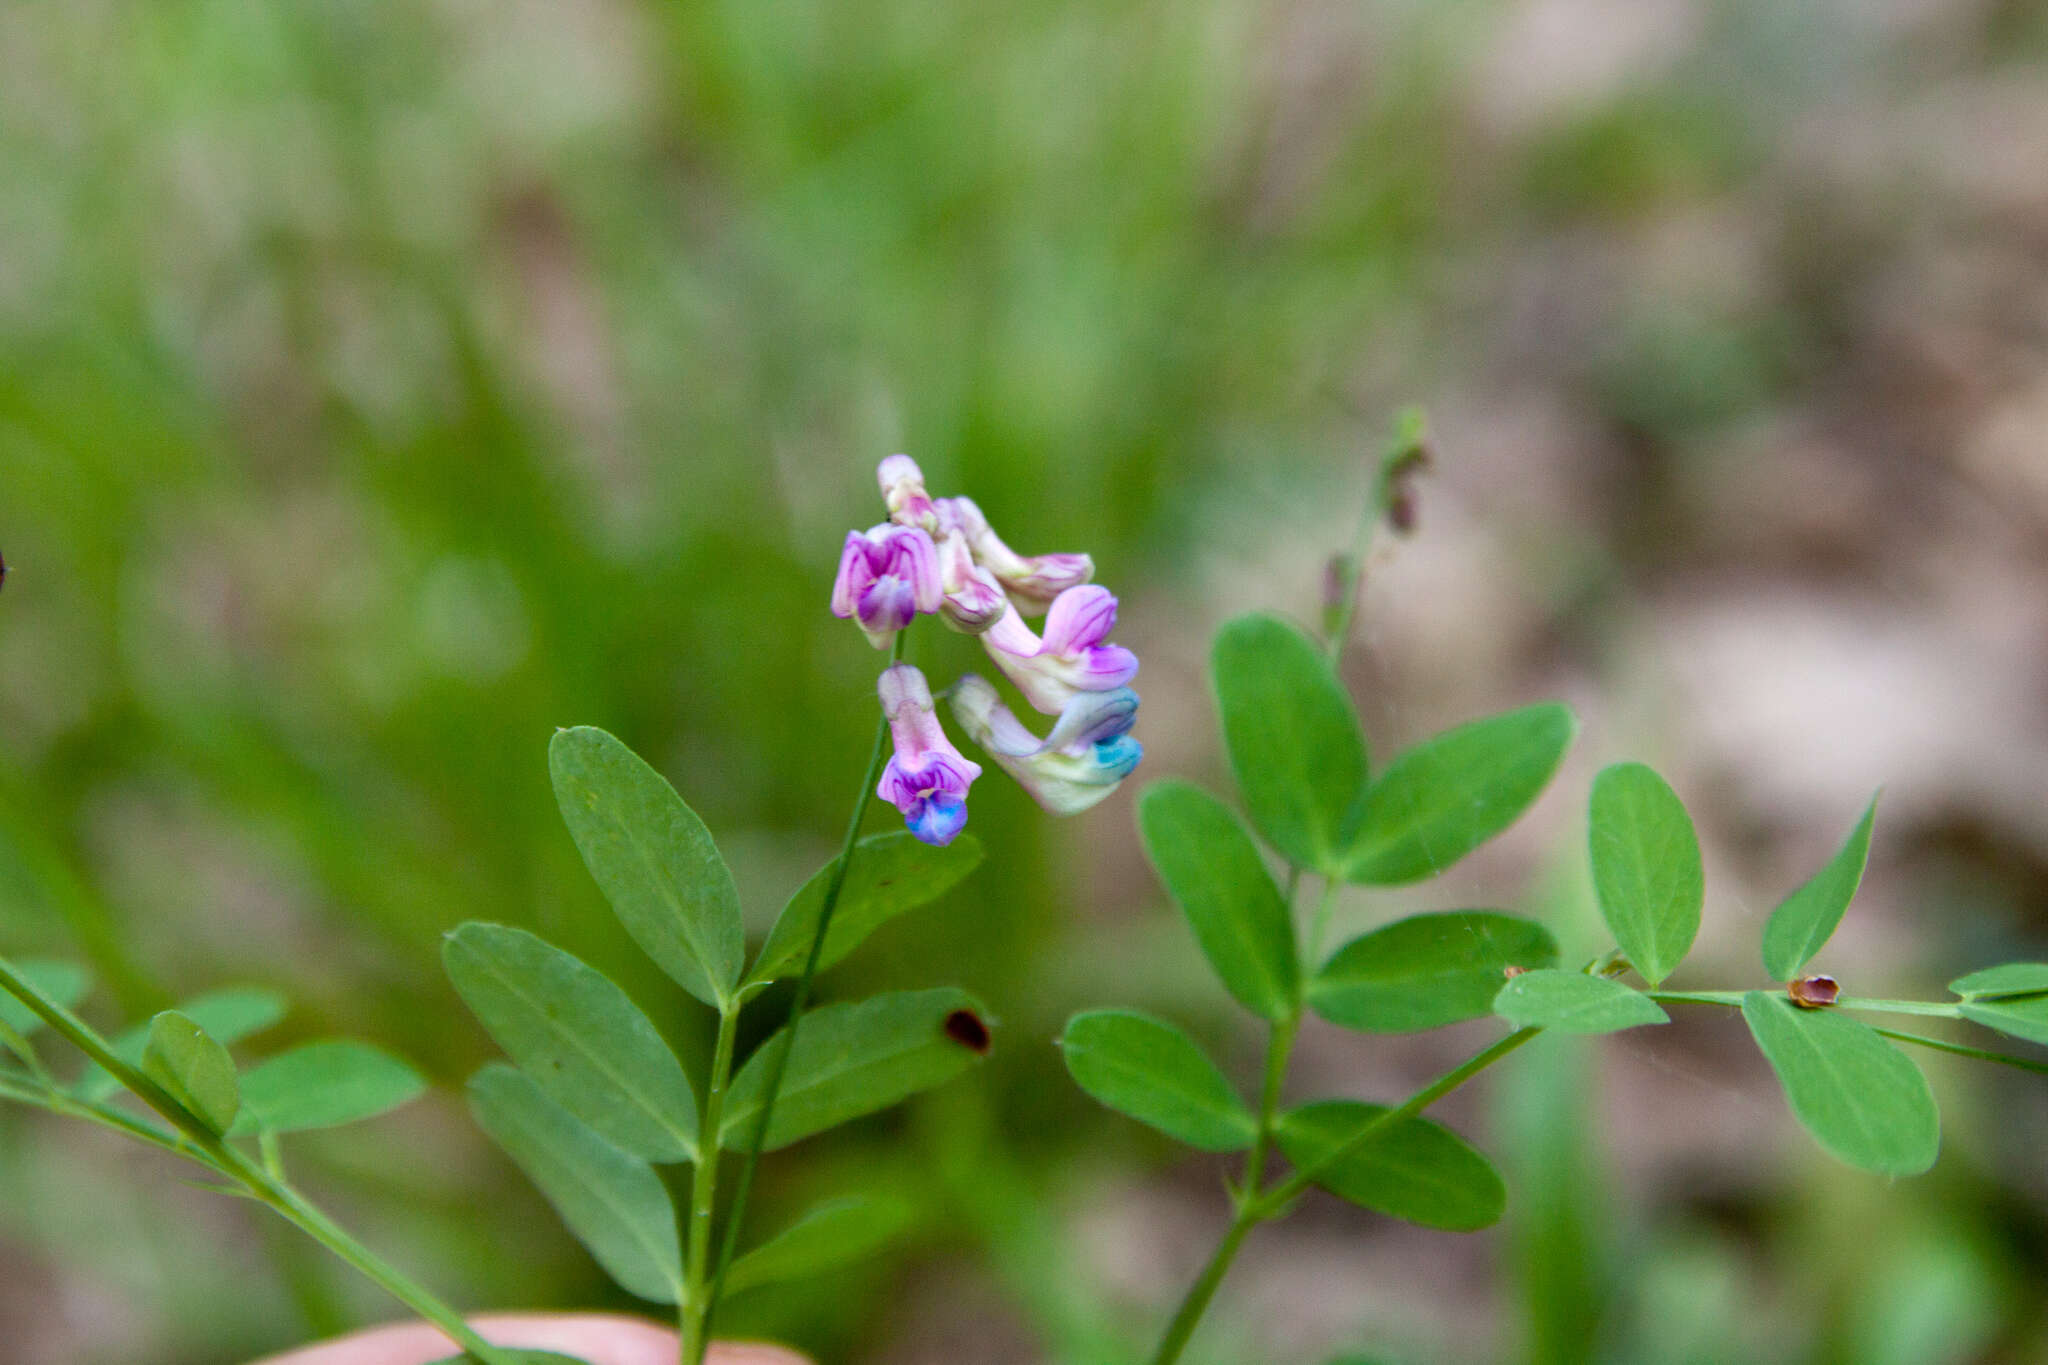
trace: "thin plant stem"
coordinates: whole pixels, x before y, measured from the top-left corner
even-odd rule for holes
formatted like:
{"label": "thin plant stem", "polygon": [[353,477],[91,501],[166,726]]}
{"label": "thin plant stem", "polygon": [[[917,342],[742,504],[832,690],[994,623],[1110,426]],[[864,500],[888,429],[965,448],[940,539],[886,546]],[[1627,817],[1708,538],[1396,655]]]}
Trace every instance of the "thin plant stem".
{"label": "thin plant stem", "polygon": [[1961,1018],[1959,1006],[1954,1003],[1840,997],[1832,1007],[1873,1012],[1880,1012],[1944,1018]]}
{"label": "thin plant stem", "polygon": [[2048,1074],[2048,1062],[1998,1052],[1920,1035],[1876,1027],[1874,1031],[1885,1037],[1973,1059],[2012,1067],[2040,1074]]}
{"label": "thin plant stem", "polygon": [[1345,561],[1345,577],[1340,589],[1340,596],[1327,615],[1327,655],[1333,670],[1339,663],[1349,636],[1366,559],[1378,529],[1388,516],[1394,488],[1393,474],[1399,463],[1423,442],[1423,420],[1419,410],[1405,410],[1397,420],[1394,435],[1383,449],[1374,471],[1372,489],[1355,531],[1353,542]]}
{"label": "thin plant stem", "polygon": [[1255,1140],[1245,1166],[1240,1202],[1256,1199],[1264,1183],[1266,1161],[1273,1139],[1278,1106],[1294,1043],[1298,1034],[1301,1017],[1298,1002],[1288,1015],[1271,1023]]}
{"label": "thin plant stem", "polygon": [[1248,1202],[1239,1208],[1233,1221],[1198,1277],[1183,1299],[1152,1357],[1152,1365],[1172,1365],[1177,1362],[1209,1306],[1249,1233],[1261,1221],[1253,1203]]}
{"label": "thin plant stem", "polygon": [[1253,1227],[1282,1213],[1292,1200],[1307,1189],[1322,1172],[1354,1152],[1387,1125],[1410,1118],[1528,1042],[1541,1030],[1527,1027],[1506,1036],[1421,1089],[1397,1107],[1383,1112],[1342,1144],[1269,1189],[1242,1200],[1230,1228],[1177,1309],[1151,1359],[1151,1365],[1175,1365]]}
{"label": "thin plant stem", "polygon": [[[696,1356],[684,1355],[682,1365],[701,1365],[727,1272],[735,1256],[744,1212],[804,1010],[808,1004],[831,924],[848,872],[861,826],[880,777],[890,735],[887,714],[878,722],[871,755],[836,859],[821,902],[817,925],[776,1052],[769,1060],[760,1111],[749,1138],[727,1217],[721,1248],[704,1303],[704,1340],[698,1344]],[[895,664],[903,658],[906,632],[898,631],[892,646],[889,663]]]}
{"label": "thin plant stem", "polygon": [[133,1139],[212,1168],[213,1163],[181,1137],[164,1131],[117,1109],[65,1094],[59,1090],[21,1084],[15,1077],[0,1078],[0,1098],[34,1106],[60,1116],[92,1122]]}
{"label": "thin plant stem", "polygon": [[465,1323],[460,1314],[395,1268],[382,1261],[294,1189],[271,1176],[228,1143],[145,1074],[116,1055],[109,1043],[75,1014],[47,996],[0,957],[0,989],[7,990],[150,1107],[175,1126],[192,1149],[135,1121],[115,1122],[119,1112],[52,1092],[49,1099],[144,1141],[173,1150],[239,1183],[252,1196],[305,1232],[436,1327],[483,1365],[516,1365],[512,1358],[489,1344]]}
{"label": "thin plant stem", "polygon": [[[1831,1005],[1819,1008],[1843,1009],[1867,1012],[1890,1013],[1953,1019],[1962,1017],[1958,1005],[1951,1003],[1852,997],[1841,997]],[[1703,1004],[1741,1009],[1747,991],[1659,991],[1653,990],[1644,993],[1651,999],[1661,1002]]]}
{"label": "thin plant stem", "polygon": [[55,1088],[55,1083],[32,1045],[26,1037],[4,1021],[0,1021],[0,1042],[22,1062],[40,1083],[49,1088]]}
{"label": "thin plant stem", "polygon": [[693,1178],[688,1228],[687,1286],[680,1305],[681,1361],[694,1362],[703,1354],[708,1337],[710,1301],[705,1292],[711,1272],[711,1239],[716,1193],[719,1142],[741,1008],[737,1000],[721,1010],[698,1145],[700,1149]]}

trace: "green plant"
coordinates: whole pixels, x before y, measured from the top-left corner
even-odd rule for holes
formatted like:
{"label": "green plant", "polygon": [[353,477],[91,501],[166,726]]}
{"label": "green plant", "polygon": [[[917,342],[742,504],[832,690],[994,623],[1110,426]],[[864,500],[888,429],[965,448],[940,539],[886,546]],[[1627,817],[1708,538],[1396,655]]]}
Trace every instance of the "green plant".
{"label": "green plant", "polygon": [[[1694,944],[1706,889],[1695,829],[1678,795],[1648,766],[1627,762],[1604,769],[1591,787],[1587,842],[1600,912],[1617,946],[1576,968],[1562,965],[1553,935],[1537,921],[1486,909],[1431,913],[1396,920],[1324,953],[1333,894],[1343,884],[1390,888],[1434,877],[1518,819],[1551,780],[1575,733],[1565,707],[1538,703],[1428,737],[1372,772],[1356,714],[1334,671],[1354,605],[1356,564],[1381,520],[1400,522],[1405,476],[1419,461],[1421,425],[1408,418],[1389,449],[1355,549],[1340,561],[1324,642],[1269,614],[1231,620],[1215,638],[1210,670],[1225,744],[1251,827],[1220,799],[1180,779],[1154,782],[1138,801],[1138,828],[1150,860],[1228,995],[1266,1025],[1268,1044],[1260,1089],[1247,1099],[1186,1034],[1164,1020],[1117,1008],[1084,1012],[1069,1020],[1061,1044],[1072,1079],[1099,1102],[1206,1153],[1246,1153],[1241,1176],[1225,1185],[1236,1215],[1158,1341],[1153,1365],[1178,1360],[1246,1239],[1259,1225],[1287,1215],[1312,1186],[1386,1215],[1449,1232],[1487,1227],[1503,1214],[1509,1191],[1489,1159],[1456,1133],[1422,1116],[1431,1105],[1544,1031],[1595,1035],[1667,1022],[1667,1003],[1739,1007],[1798,1120],[1827,1152],[1854,1167],[1891,1177],[1925,1172],[1938,1155],[1939,1117],[1931,1090],[1898,1041],[2047,1073],[2048,1064],[1861,1023],[1848,1011],[1966,1019],[2011,1036],[2048,1044],[2048,965],[2016,962],[1954,981],[1955,1002],[1854,998],[1805,969],[1841,921],[1864,872],[1875,813],[1874,800],[1836,855],[1776,908],[1763,931],[1762,964],[1778,990],[1669,990],[1663,986]],[[1364,1035],[1408,1033],[1495,1015],[1510,1030],[1434,1081],[1390,1105],[1338,1098],[1283,1105],[1290,1058],[1305,1012]],[[1322,884],[1304,933],[1294,911],[1308,876]],[[1268,849],[1286,869],[1282,882],[1269,872]],[[1275,1156],[1292,1169],[1268,1176]]]}

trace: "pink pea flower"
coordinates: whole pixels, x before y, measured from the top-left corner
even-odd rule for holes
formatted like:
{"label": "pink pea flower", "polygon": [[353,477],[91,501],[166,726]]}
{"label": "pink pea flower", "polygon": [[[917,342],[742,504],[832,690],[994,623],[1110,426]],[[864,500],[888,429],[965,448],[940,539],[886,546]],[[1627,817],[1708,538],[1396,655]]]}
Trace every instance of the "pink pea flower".
{"label": "pink pea flower", "polygon": [[967,821],[966,797],[970,785],[983,770],[960,754],[943,732],[925,676],[912,665],[897,663],[882,672],[878,685],[879,698],[890,727],[895,750],[878,782],[877,793],[899,809],[914,836],[929,845],[944,846],[957,836]]}
{"label": "pink pea flower", "polygon": [[1095,569],[1090,555],[1075,553],[1059,553],[1028,557],[1017,554],[996,535],[984,514],[971,499],[963,496],[936,500],[935,507],[940,531],[957,529],[965,536],[977,563],[989,570],[1009,593],[1021,610],[1034,616],[1044,611],[1063,591],[1089,582]]}
{"label": "pink pea flower", "polygon": [[1144,750],[1128,733],[1135,720],[1139,697],[1128,687],[1076,695],[1060,715],[1050,734],[1042,741],[1015,717],[989,682],[972,674],[964,676],[949,693],[952,713],[972,739],[1052,815],[1072,815],[1105,800],[1138,765]]}
{"label": "pink pea flower", "polygon": [[884,523],[864,532],[848,532],[832,595],[831,610],[836,617],[855,619],[875,648],[887,648],[896,632],[909,625],[916,614],[937,612],[942,604],[943,590],[936,548],[923,529]]}
{"label": "pink pea flower", "polygon": [[886,457],[878,466],[877,477],[892,521],[899,525],[919,527],[934,535],[940,531],[935,504],[927,493],[921,469],[906,453]]}
{"label": "pink pea flower", "polygon": [[1051,603],[1042,638],[1025,625],[1013,606],[981,639],[994,663],[1016,684],[1034,708],[1045,714],[1060,715],[1078,694],[1107,692],[1125,686],[1136,676],[1140,662],[1129,649],[1103,643],[1116,621],[1117,599],[1104,587],[1090,585],[1066,589]]}
{"label": "pink pea flower", "polygon": [[939,541],[938,550],[943,594],[940,610],[941,619],[952,629],[968,634],[981,634],[995,626],[1011,608],[1001,585],[990,572],[975,562],[965,537],[959,531],[949,531]]}

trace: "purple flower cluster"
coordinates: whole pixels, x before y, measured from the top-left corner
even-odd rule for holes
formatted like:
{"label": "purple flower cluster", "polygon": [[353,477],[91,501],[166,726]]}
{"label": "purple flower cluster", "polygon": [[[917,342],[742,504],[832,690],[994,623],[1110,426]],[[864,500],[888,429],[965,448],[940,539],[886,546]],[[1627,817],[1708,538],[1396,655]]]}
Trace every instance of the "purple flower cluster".
{"label": "purple flower cluster", "polygon": [[[1035,710],[1057,718],[1042,741],[1012,713],[990,682],[969,673],[950,689],[951,711],[972,738],[1049,812],[1073,814],[1102,801],[1138,765],[1143,749],[1130,735],[1139,699],[1128,685],[1139,670],[1135,654],[1106,640],[1116,620],[1116,597],[1103,587],[1088,585],[1095,567],[1087,554],[1019,555],[999,538],[978,506],[966,497],[932,499],[917,464],[906,455],[892,455],[877,470],[890,520],[847,536],[830,604],[834,615],[855,620],[874,647],[888,648],[919,614],[936,614],[952,629],[979,637],[994,663]],[[967,789],[982,769],[959,754],[940,726],[930,689],[919,670],[900,662],[885,670],[878,689],[896,747],[877,792],[901,810],[912,833],[927,843],[944,846],[965,826]],[[1033,632],[1022,618],[1044,613],[1044,633]]]}

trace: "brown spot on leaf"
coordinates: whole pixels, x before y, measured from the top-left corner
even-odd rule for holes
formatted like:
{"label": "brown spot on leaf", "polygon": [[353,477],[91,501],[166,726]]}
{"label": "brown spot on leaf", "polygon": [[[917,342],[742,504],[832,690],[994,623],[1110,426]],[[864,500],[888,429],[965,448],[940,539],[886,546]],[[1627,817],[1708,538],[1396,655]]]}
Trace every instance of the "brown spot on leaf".
{"label": "brown spot on leaf", "polygon": [[987,1055],[991,1045],[991,1037],[988,1027],[980,1017],[970,1010],[960,1009],[949,1014],[944,1021],[944,1031],[950,1038],[980,1055]]}
{"label": "brown spot on leaf", "polygon": [[1503,968],[1503,978],[1512,979],[1526,973],[1530,969],[1516,965],[1508,965]]}

